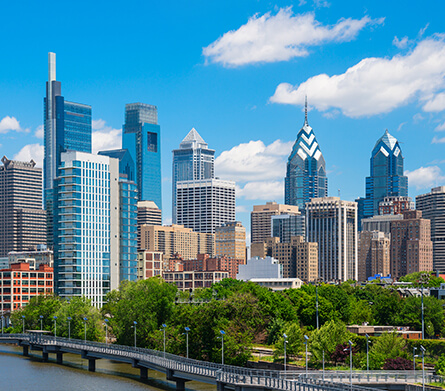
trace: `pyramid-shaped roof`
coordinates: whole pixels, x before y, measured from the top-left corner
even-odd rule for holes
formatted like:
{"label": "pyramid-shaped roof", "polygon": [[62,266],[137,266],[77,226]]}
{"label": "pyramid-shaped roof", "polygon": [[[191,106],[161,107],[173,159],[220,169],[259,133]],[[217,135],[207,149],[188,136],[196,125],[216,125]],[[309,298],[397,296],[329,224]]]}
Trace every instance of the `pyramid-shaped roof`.
{"label": "pyramid-shaped roof", "polygon": [[389,134],[388,130],[386,130],[383,136],[378,140],[377,141],[374,148],[381,142],[383,142],[392,152],[394,148],[398,141],[397,139],[390,134]]}
{"label": "pyramid-shaped roof", "polygon": [[192,147],[197,148],[206,148],[209,146],[208,145],[199,134],[194,127],[190,131],[182,141],[180,144],[181,149],[182,148],[188,148]]}

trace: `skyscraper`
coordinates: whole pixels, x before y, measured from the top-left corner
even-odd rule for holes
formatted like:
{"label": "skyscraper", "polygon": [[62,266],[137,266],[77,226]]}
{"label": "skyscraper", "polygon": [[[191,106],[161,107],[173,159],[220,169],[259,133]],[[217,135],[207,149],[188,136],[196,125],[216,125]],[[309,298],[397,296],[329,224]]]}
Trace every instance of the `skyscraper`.
{"label": "skyscraper", "polygon": [[48,244],[53,245],[53,196],[54,181],[57,176],[57,172],[60,162],[60,154],[65,151],[70,150],[91,153],[92,145],[92,132],[91,119],[92,113],[91,106],[67,101],[64,98],[61,94],[61,83],[56,80],[56,54],[50,52],[48,55],[48,81],[46,84],[46,96],[44,99],[44,164],[43,162],[44,181],[43,185],[44,191],[44,205],[47,212],[47,222]]}
{"label": "skyscraper", "polygon": [[139,200],[150,201],[154,201],[159,208],[162,209],[161,155],[160,127],[157,123],[158,118],[157,113],[157,107],[152,105],[140,103],[134,103],[125,105],[125,123],[123,127],[123,147],[129,151],[132,158],[135,163],[136,171],[136,181],[138,189]]}
{"label": "skyscraper", "polygon": [[366,197],[364,201],[363,214],[360,219],[374,216],[379,214],[379,204],[386,197],[408,197],[408,179],[403,172],[403,158],[401,149],[398,141],[386,130],[384,134],[376,143],[372,151],[370,162],[370,176],[366,178]]}
{"label": "skyscraper", "polygon": [[179,149],[173,150],[173,172],[172,201],[173,199],[172,209],[173,223],[176,223],[176,209],[177,181],[188,181],[214,178],[214,158],[215,150],[209,149],[207,144],[193,127],[180,144]]}
{"label": "skyscraper", "polygon": [[305,119],[304,124],[297,136],[297,139],[294,144],[291,153],[288,158],[286,175],[285,180],[285,204],[290,205],[297,205],[302,212],[304,212],[306,203],[310,201],[311,198],[326,197],[328,192],[328,187],[326,173],[326,164],[312,128],[308,125],[307,116],[307,102],[306,100],[305,111]]}
{"label": "skyscraper", "polygon": [[229,258],[242,260],[244,264],[246,260],[246,229],[239,220],[234,222],[228,222],[223,224],[222,226],[215,229],[215,241],[216,249],[215,251],[218,256],[225,256]]}
{"label": "skyscraper", "polygon": [[434,270],[442,273],[445,272],[445,186],[432,188],[430,193],[423,194],[416,197],[416,209],[422,211],[422,217],[431,220],[431,239],[433,243],[433,262]]}
{"label": "skyscraper", "polygon": [[281,243],[290,243],[292,237],[299,236],[306,237],[305,228],[305,216],[300,214],[296,215],[282,214],[282,215],[271,216],[272,232],[271,236],[279,238]]}

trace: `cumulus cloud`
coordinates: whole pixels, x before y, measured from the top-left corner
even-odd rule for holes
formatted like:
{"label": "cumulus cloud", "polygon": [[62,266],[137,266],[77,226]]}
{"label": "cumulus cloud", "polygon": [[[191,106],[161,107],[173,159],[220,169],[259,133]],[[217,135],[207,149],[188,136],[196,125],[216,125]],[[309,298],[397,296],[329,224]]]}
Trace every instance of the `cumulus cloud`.
{"label": "cumulus cloud", "polygon": [[439,125],[435,128],[435,131],[444,131],[445,129],[445,122]]}
{"label": "cumulus cloud", "polygon": [[405,55],[397,55],[391,58],[365,58],[342,74],[330,76],[326,74],[320,74],[310,78],[299,85],[294,86],[288,83],[282,83],[278,85],[274,94],[269,100],[274,103],[303,105],[305,94],[309,96],[310,104],[322,112],[338,108],[345,116],[352,117],[370,116],[382,113],[386,113],[416,100],[424,104],[424,110],[439,109],[439,97],[445,86],[445,35],[435,35],[418,43],[416,47]]}
{"label": "cumulus cloud", "polygon": [[39,125],[34,134],[35,137],[42,139],[44,138],[44,127],[43,125]]}
{"label": "cumulus cloud", "polygon": [[92,147],[93,153],[97,153],[99,151],[116,149],[120,149],[122,146],[122,129],[115,129],[109,126],[107,126],[105,121],[101,119],[91,121],[93,130],[92,137]]}
{"label": "cumulus cloud", "polygon": [[243,198],[247,200],[260,200],[269,201],[275,199],[282,199],[284,194],[284,181],[256,181],[247,183],[242,187],[236,187],[236,196],[239,198]]}
{"label": "cumulus cloud", "polygon": [[433,144],[440,144],[445,143],[445,137],[441,138],[439,138],[435,136],[434,138],[433,136],[432,143]]}
{"label": "cumulus cloud", "polygon": [[0,133],[8,133],[9,131],[24,132],[29,132],[29,129],[25,129],[21,127],[19,121],[14,117],[9,116],[5,116],[4,118],[0,120]]}
{"label": "cumulus cloud", "polygon": [[[309,55],[308,48],[332,42],[344,42],[353,40],[364,26],[383,23],[383,19],[372,19],[366,16],[360,19],[340,19],[336,24],[324,26],[319,22],[315,20],[315,16],[311,13],[294,15],[291,7],[280,9],[277,14],[273,15],[269,12],[261,16],[257,14],[250,18],[247,23],[236,30],[229,31],[208,46],[202,49],[207,61],[233,67],[256,63],[268,63],[289,60],[296,57],[303,57]],[[321,3],[328,4],[324,1],[317,1]]]}
{"label": "cumulus cloud", "polygon": [[442,92],[437,94],[423,106],[423,110],[427,112],[436,112],[443,111],[445,108],[445,93]]}
{"label": "cumulus cloud", "polygon": [[400,49],[403,49],[407,47],[408,43],[408,37],[406,36],[399,40],[397,36],[395,36],[392,43],[393,43],[393,45]]}
{"label": "cumulus cloud", "polygon": [[12,159],[15,160],[28,162],[33,159],[38,167],[43,167],[44,150],[44,146],[40,144],[28,144],[23,147],[18,153],[14,155]]}
{"label": "cumulus cloud", "polygon": [[417,190],[424,189],[428,189],[436,186],[441,183],[445,182],[445,176],[442,175],[441,169],[437,166],[429,166],[427,167],[421,167],[413,171],[406,170],[404,174],[408,177],[408,182],[410,186],[415,186]]}

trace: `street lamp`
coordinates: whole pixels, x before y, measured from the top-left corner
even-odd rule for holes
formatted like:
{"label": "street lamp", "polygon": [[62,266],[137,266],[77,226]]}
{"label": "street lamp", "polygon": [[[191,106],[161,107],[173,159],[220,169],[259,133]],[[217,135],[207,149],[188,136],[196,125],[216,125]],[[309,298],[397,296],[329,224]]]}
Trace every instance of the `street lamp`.
{"label": "street lamp", "polygon": [[87,335],[87,331],[86,329],[87,319],[88,321],[87,317],[85,317],[83,318],[84,324],[84,341],[86,344]]}
{"label": "street lamp", "polygon": [[426,349],[421,345],[420,344],[420,348],[422,352],[422,390],[424,391],[425,389],[425,380],[424,363],[424,356]]}
{"label": "street lamp", "polygon": [[226,333],[222,330],[220,330],[220,332],[221,336],[217,338],[221,338],[222,342],[222,365],[224,365],[224,336]]}
{"label": "street lamp", "polygon": [[25,315],[22,315],[22,325],[23,325],[22,329],[24,330],[22,332],[24,335],[25,331]]}
{"label": "street lamp", "polygon": [[423,287],[423,283],[421,286],[421,311],[422,329],[422,340],[424,340],[424,298]]}
{"label": "street lamp", "polygon": [[306,377],[307,379],[308,371],[308,343],[309,337],[305,335],[304,334],[305,343],[304,341],[306,353],[305,355],[306,369]]}
{"label": "street lamp", "polygon": [[318,294],[318,281],[316,284],[316,328],[319,329],[319,311]]}
{"label": "street lamp", "polygon": [[190,330],[190,328],[189,327],[185,327],[186,341],[186,357],[189,358],[189,341],[188,334]]}
{"label": "street lamp", "polygon": [[137,345],[137,340],[136,342],[137,334],[137,321],[133,321],[133,326],[132,326],[134,329],[134,346],[136,349]]}
{"label": "street lamp", "polygon": [[167,325],[166,324],[162,324],[163,330],[163,349],[164,357],[165,359],[166,347],[166,333],[165,335]]}
{"label": "street lamp", "polygon": [[288,341],[287,340],[287,336],[284,332],[283,334],[284,344],[284,370],[286,373],[286,345]]}
{"label": "street lamp", "polygon": [[369,336],[366,332],[365,337],[366,335],[366,344],[367,360],[367,370],[369,373]]}
{"label": "street lamp", "polygon": [[54,331],[55,329],[54,333],[55,339],[57,336],[57,316],[52,317],[54,318],[54,326],[55,328]]}
{"label": "street lamp", "polygon": [[413,370],[415,374],[416,364],[416,356],[415,352],[417,349],[417,347],[413,347]]}
{"label": "street lamp", "polygon": [[104,323],[106,330],[106,344],[108,344],[108,319],[104,319]]}
{"label": "street lamp", "polygon": [[70,323],[72,319],[71,317],[67,317],[68,326],[69,338],[70,340]]}
{"label": "street lamp", "polygon": [[4,317],[2,314],[1,318],[2,328],[2,336],[4,332]]}
{"label": "street lamp", "polygon": [[41,330],[40,331],[44,330],[43,329],[43,316],[41,315],[39,316],[41,325]]}
{"label": "street lamp", "polygon": [[348,341],[350,353],[350,379],[351,389],[352,387],[352,350],[353,342],[350,340]]}

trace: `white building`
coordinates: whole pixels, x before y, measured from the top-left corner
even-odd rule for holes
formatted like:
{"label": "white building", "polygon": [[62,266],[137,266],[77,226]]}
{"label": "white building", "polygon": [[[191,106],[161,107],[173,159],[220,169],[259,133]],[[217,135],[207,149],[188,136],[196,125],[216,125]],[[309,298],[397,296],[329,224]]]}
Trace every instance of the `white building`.
{"label": "white building", "polygon": [[222,226],[223,223],[235,221],[235,182],[216,179],[203,179],[205,180],[183,181],[177,181],[176,219],[177,223],[196,232],[209,233],[215,234],[215,228]]}
{"label": "white building", "polygon": [[358,257],[357,234],[357,202],[344,201],[337,197],[324,197],[322,198],[313,198],[310,202],[306,203],[306,216],[307,242],[317,242],[319,251],[319,268],[318,266],[319,276],[326,282],[336,280],[345,281],[349,279],[358,280],[358,274],[357,261]]}
{"label": "white building", "polygon": [[57,186],[58,195],[57,206],[55,246],[55,285],[58,295],[62,297],[83,296],[91,299],[95,306],[101,307],[104,302],[104,297],[110,290],[117,289],[119,284],[119,161],[109,157],[74,151],[70,151],[61,154],[61,166],[58,171]]}
{"label": "white building", "polygon": [[239,265],[239,270],[236,277],[237,280],[242,280],[247,281],[253,279],[265,279],[270,278],[275,279],[279,279],[283,278],[283,273],[282,266],[279,261],[269,256],[265,258],[255,257],[249,259],[246,264]]}

